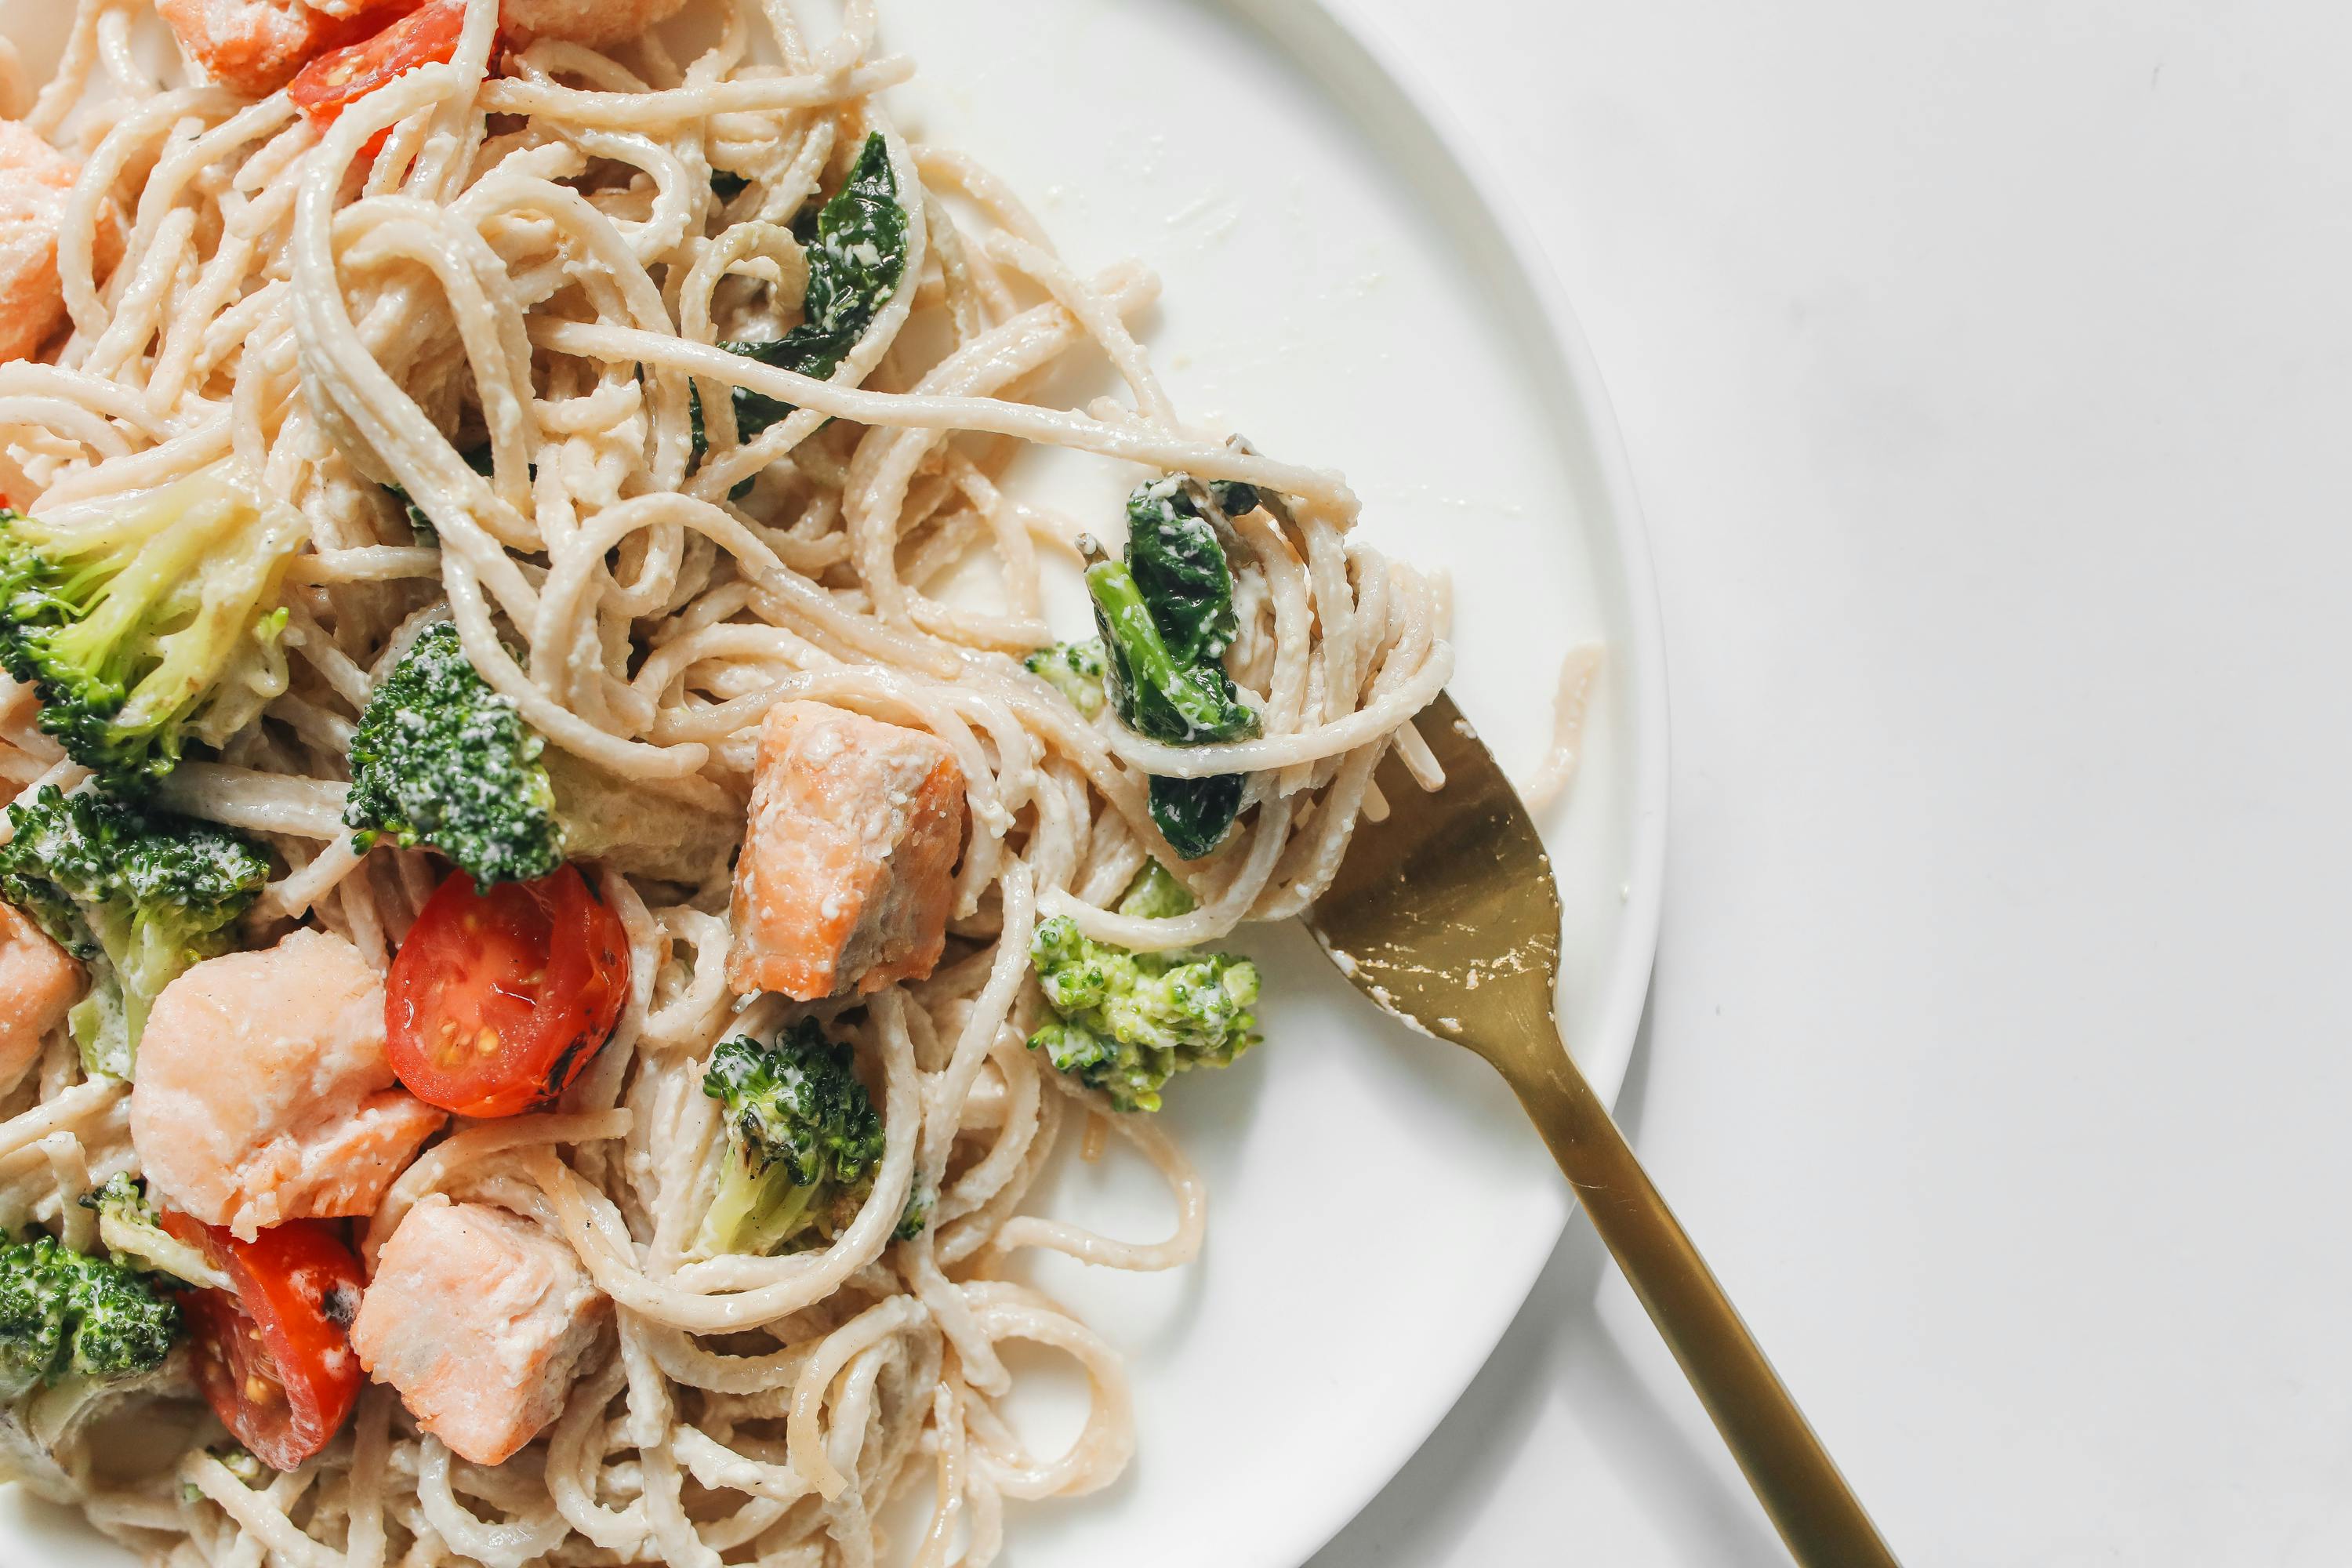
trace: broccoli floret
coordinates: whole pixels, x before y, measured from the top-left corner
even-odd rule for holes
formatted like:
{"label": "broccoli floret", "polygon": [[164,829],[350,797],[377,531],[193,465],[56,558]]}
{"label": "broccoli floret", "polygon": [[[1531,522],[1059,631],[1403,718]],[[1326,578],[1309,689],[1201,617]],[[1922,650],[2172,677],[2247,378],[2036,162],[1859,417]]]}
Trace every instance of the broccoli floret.
{"label": "broccoli floret", "polygon": [[536,879],[554,872],[564,858],[548,773],[541,760],[545,742],[525,723],[514,700],[492,689],[468,661],[455,626],[441,622],[426,627],[374,691],[359,721],[351,746],[352,780],[343,816],[362,852],[381,837],[404,847],[428,843],[482,884]]}
{"label": "broccoli floret", "polygon": [[142,1185],[127,1173],[118,1173],[96,1192],[83,1196],[81,1204],[98,1214],[100,1238],[115,1261],[145,1272],[164,1274],[195,1287],[234,1290],[234,1282],[199,1250],[166,1232]]}
{"label": "broccoli floret", "polygon": [[1097,638],[1076,642],[1061,643],[1029,654],[1024,661],[1024,668],[1054,687],[1086,718],[1094,719],[1106,704],[1104,644]]}
{"label": "broccoli floret", "polygon": [[869,1192],[885,1149],[884,1125],[853,1069],[850,1047],[827,1040],[814,1020],[803,1020],[785,1030],[773,1047],[739,1037],[716,1047],[705,1073],[704,1093],[723,1102],[730,1147],[714,1199],[700,1228],[700,1249],[708,1253],[776,1254],[811,1233],[827,1239],[850,1224]]}
{"label": "broccoli floret", "polygon": [[37,688],[42,702],[40,725],[116,794],[139,795],[174,767],[190,740],[219,746],[287,688],[287,669],[280,641],[287,613],[277,604],[286,567],[308,534],[301,514],[205,471],[126,507],[104,521],[57,524],[0,510],[0,666]]}
{"label": "broccoli floret", "polygon": [[632,873],[697,883],[725,867],[727,855],[741,837],[740,817],[613,776],[546,744],[509,699],[493,690],[468,661],[455,626],[442,622],[425,628],[371,697],[354,733],[351,753],[352,777],[343,816],[362,852],[381,837],[404,847],[426,844],[455,862],[480,886],[551,875],[567,858],[604,860]]}
{"label": "broccoli floret", "polygon": [[0,1244],[0,1399],[11,1400],[69,1376],[107,1379],[134,1376],[154,1370],[167,1357],[183,1324],[179,1307],[147,1278],[121,1264],[73,1252],[48,1236],[37,1234],[26,1241]]}
{"label": "broccoli floret", "polygon": [[90,992],[68,1016],[85,1064],[95,1074],[129,1079],[148,1011],[165,985],[194,964],[233,946],[232,924],[250,907],[264,884],[269,865],[260,850],[234,832],[138,810],[92,789],[64,795],[52,784],[7,808],[11,837],[0,848],[0,893],[26,912],[90,971]]}
{"label": "broccoli floret", "polygon": [[1123,892],[1118,910],[1120,914],[1143,919],[1168,919],[1189,913],[1198,907],[1192,891],[1156,859],[1148,859]]}
{"label": "broccoli floret", "polygon": [[1259,996],[1259,975],[1254,963],[1227,954],[1135,953],[1086,938],[1067,916],[1058,916],[1040,923],[1030,944],[1033,962],[1055,1019],[1034,1033],[1028,1046],[1045,1053],[1056,1069],[1106,1093],[1121,1111],[1159,1110],[1168,1078],[1192,1068],[1226,1066],[1259,1039],[1250,1008]]}

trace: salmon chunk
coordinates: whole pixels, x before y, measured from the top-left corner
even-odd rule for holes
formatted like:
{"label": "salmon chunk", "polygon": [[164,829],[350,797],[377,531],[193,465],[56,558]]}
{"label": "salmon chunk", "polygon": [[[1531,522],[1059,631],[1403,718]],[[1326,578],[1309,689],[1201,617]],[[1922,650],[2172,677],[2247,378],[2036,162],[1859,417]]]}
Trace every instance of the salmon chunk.
{"label": "salmon chunk", "polygon": [[772,709],[761,731],[745,845],[737,868],[732,900],[735,942],[729,958],[729,981],[737,993],[775,992],[803,1001],[878,990],[894,980],[928,976],[942,952],[953,871],[967,823],[963,775],[950,748],[935,736],[808,701]]}
{"label": "salmon chunk", "polygon": [[565,1241],[501,1207],[452,1202],[437,1193],[424,1199],[405,1215],[382,1251],[352,1329],[352,1342],[369,1374],[394,1388],[419,1425],[464,1458],[485,1467],[502,1463],[535,1437],[560,1413],[576,1367],[612,1312]]}
{"label": "salmon chunk", "polygon": [[142,1037],[129,1112],[134,1145],[149,1181],[169,1205],[248,1239],[262,1228],[297,1218],[362,1215],[373,1213],[387,1187],[446,1118],[397,1086],[386,1055],[384,992],[381,978],[351,942],[337,935],[299,929],[267,951],[227,954],[197,963],[166,986],[153,1005]]}
{"label": "salmon chunk", "polygon": [[22,123],[0,120],[0,362],[32,357],[66,321],[66,309],[58,273],[58,247],[67,199],[79,166]]}
{"label": "salmon chunk", "polygon": [[372,30],[298,0],[157,0],[157,10],[184,49],[215,81],[248,97],[263,97],[286,84],[306,62],[327,49],[368,35]]}
{"label": "salmon chunk", "polygon": [[16,1084],[38,1056],[45,1037],[63,1020],[84,989],[81,967],[38,927],[13,907],[0,903],[0,1092]]}

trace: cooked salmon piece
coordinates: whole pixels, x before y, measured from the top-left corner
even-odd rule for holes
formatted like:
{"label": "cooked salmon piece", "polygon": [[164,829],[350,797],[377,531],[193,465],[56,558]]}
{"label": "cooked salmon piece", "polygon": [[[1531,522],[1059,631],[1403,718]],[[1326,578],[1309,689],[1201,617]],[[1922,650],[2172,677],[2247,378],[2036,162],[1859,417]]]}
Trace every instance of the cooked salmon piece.
{"label": "cooked salmon piece", "polygon": [[26,916],[11,906],[0,903],[0,1093],[16,1084],[38,1056],[45,1037],[62,1021],[83,990],[84,976],[79,964]]}
{"label": "cooked salmon piece", "polygon": [[0,120],[0,362],[31,357],[66,323],[66,309],[58,269],[58,247],[68,196],[79,166],[24,124]]}
{"label": "cooked salmon piece", "polygon": [[761,729],[744,848],[737,868],[732,900],[735,942],[729,959],[729,981],[737,993],[775,992],[803,1001],[878,990],[894,980],[928,976],[942,952],[954,871],[966,827],[965,780],[951,750],[935,735],[803,700],[772,709]]}
{"label": "cooked salmon piece", "polygon": [[373,1214],[390,1184],[446,1117],[398,1087],[386,1056],[384,992],[381,978],[352,943],[338,935],[299,929],[268,950],[224,955],[197,963],[166,986],[152,1006],[140,1045],[129,1115],[134,1144],[145,1174],[166,1205],[250,1240],[259,1229],[298,1218]]}
{"label": "cooked salmon piece", "polygon": [[263,97],[284,85],[310,59],[329,48],[369,36],[373,29],[296,0],[157,0],[157,11],[185,51],[215,81],[248,97]]}
{"label": "cooked salmon piece", "polygon": [[539,1226],[499,1207],[454,1202],[437,1193],[425,1198],[406,1215],[382,1250],[352,1329],[352,1342],[369,1374],[394,1388],[419,1425],[467,1460],[489,1467],[506,1461],[559,1415],[578,1363],[612,1313],[610,1300],[596,1290],[568,1244]]}

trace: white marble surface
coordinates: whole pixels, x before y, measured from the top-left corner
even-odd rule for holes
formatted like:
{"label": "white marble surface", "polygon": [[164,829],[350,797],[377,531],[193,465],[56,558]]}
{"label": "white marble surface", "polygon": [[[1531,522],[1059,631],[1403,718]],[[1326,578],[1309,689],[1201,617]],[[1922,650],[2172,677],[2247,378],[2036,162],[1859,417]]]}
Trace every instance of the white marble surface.
{"label": "white marble surface", "polygon": [[[1765,7],[1715,0],[1350,0],[1416,56],[1520,195],[1587,324],[1618,404],[1654,538],[1671,655],[1676,756],[1666,922],[1649,1026],[1625,1102],[1641,1149],[1899,1549],[1914,1563],[2334,1564],[2352,1560],[2352,1258],[2340,1207],[2352,1184],[2352,990],[2347,976],[2352,592],[2352,12],[2302,0],[2244,7],[2196,0],[1784,0]],[[1770,1563],[1778,1549],[1635,1307],[1577,1227],[1486,1373],[1416,1461],[1314,1566]]]}

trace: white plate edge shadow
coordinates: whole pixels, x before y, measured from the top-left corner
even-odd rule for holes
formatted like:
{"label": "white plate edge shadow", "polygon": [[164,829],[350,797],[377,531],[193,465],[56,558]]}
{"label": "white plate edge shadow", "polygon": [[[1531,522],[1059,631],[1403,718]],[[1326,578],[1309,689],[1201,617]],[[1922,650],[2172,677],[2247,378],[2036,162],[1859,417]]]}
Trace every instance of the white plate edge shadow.
{"label": "white plate edge shadow", "polygon": [[[1608,649],[1620,699],[1618,733],[1630,750],[1632,832],[1624,916],[1596,1028],[1577,1045],[1576,1060],[1602,1099],[1613,1106],[1623,1083],[1647,1000],[1661,924],[1669,780],[1669,710],[1663,625],[1647,533],[1614,411],[1589,342],[1540,242],[1467,130],[1389,36],[1344,0],[1216,0],[1315,79],[1360,132],[1398,156],[1401,175],[1420,198],[1446,218],[1458,242],[1490,237],[1496,248],[1477,253],[1492,281],[1515,293],[1545,328],[1540,342],[1525,345],[1528,371],[1546,393],[1571,475],[1591,488],[1586,514],[1616,553],[1614,580],[1595,588],[1618,588],[1628,645]],[[1512,1290],[1496,1292],[1490,1320],[1464,1324],[1443,1402],[1392,1428],[1401,1436],[1363,1466],[1357,1489],[1276,1561],[1303,1565],[1343,1530],[1405,1467],[1465,1392],[1528,1300],[1552,1247],[1532,1256]]]}

